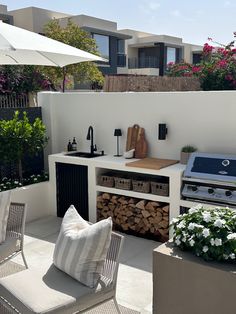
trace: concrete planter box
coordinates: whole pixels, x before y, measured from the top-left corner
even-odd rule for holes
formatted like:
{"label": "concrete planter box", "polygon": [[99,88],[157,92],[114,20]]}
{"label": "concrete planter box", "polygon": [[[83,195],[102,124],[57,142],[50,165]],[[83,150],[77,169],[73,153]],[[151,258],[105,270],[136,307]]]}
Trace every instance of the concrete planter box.
{"label": "concrete planter box", "polygon": [[180,163],[183,164],[187,164],[190,157],[192,153],[191,151],[191,153],[183,152],[181,150],[181,154]]}
{"label": "concrete planter box", "polygon": [[11,200],[14,202],[19,202],[26,203],[27,205],[27,209],[26,222],[27,222],[49,215],[53,215],[55,211],[51,210],[49,194],[50,192],[50,185],[48,181],[47,182],[43,182],[30,185],[19,188],[12,189],[11,192],[12,190]]}
{"label": "concrete planter box", "polygon": [[236,278],[236,265],[211,262],[206,262],[188,252],[183,252],[176,248],[169,241],[154,250],[153,255],[153,314],[231,314],[235,313],[235,300]]}

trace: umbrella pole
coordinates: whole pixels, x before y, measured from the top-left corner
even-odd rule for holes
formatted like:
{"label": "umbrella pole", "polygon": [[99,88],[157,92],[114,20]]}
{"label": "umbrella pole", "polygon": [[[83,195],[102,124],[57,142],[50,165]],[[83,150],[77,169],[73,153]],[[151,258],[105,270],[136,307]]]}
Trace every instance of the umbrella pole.
{"label": "umbrella pole", "polygon": [[63,72],[63,77],[62,90],[64,94],[65,91],[65,86],[66,78],[66,74],[65,67],[62,68]]}

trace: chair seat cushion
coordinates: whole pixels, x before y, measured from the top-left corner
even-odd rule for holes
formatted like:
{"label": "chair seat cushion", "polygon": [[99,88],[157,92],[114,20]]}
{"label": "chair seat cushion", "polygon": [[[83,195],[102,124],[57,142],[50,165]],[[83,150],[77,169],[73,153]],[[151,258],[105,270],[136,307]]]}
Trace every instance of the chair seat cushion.
{"label": "chair seat cushion", "polygon": [[72,205],[67,211],[63,219],[59,236],[56,242],[53,259],[54,265],[71,276],[92,289],[96,285],[102,270],[103,266],[111,240],[112,224],[112,220],[110,217],[94,224],[89,224],[83,220],[83,219]]}
{"label": "chair seat cushion", "polygon": [[72,313],[73,308],[78,311],[88,307],[89,304],[93,305],[104,300],[102,299],[110,293],[112,297],[112,286],[107,283],[105,278],[101,277],[96,287],[92,289],[85,286],[58,269],[52,264],[45,274],[44,270],[41,272],[38,270],[25,270],[1,279],[0,280],[0,296],[7,300],[23,314],[28,314],[35,313],[39,314],[46,313],[61,314]]}
{"label": "chair seat cushion", "polygon": [[12,255],[12,254],[17,252],[20,251],[20,243],[19,239],[15,238],[7,237],[5,241],[4,242],[0,244],[0,265],[6,259]]}
{"label": "chair seat cushion", "polygon": [[0,244],[4,242],[6,237],[6,232],[7,224],[9,213],[10,201],[11,191],[5,191],[0,193]]}

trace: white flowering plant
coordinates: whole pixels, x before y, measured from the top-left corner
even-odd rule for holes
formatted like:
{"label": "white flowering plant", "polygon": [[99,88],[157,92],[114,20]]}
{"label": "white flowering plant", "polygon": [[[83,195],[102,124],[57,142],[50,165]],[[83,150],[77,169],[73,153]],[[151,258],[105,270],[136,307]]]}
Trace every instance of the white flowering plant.
{"label": "white flowering plant", "polygon": [[49,180],[49,176],[48,174],[44,172],[45,173],[34,175],[32,175],[27,178],[23,178],[21,182],[17,179],[13,179],[5,177],[0,180],[0,192],[16,188],[32,184],[47,181]]}
{"label": "white flowering plant", "polygon": [[227,261],[236,261],[236,211],[228,208],[222,208],[216,207],[213,209],[206,208],[200,204],[199,206],[189,209],[188,213],[179,216],[173,219],[171,224],[174,230],[173,237],[173,241],[180,249],[192,251],[195,255],[200,256],[206,260]]}

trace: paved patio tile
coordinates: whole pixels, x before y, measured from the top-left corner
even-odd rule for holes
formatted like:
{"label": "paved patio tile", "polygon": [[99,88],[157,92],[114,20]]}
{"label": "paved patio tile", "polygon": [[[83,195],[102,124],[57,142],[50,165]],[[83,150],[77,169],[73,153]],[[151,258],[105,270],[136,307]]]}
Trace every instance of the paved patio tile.
{"label": "paved patio tile", "polygon": [[27,224],[26,227],[26,232],[25,230],[26,235],[33,235],[34,237],[45,238],[49,236],[58,232],[59,232],[60,227],[61,223],[61,218],[56,217],[52,216],[47,216],[47,217],[40,219],[38,219]]}

